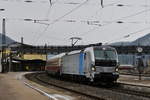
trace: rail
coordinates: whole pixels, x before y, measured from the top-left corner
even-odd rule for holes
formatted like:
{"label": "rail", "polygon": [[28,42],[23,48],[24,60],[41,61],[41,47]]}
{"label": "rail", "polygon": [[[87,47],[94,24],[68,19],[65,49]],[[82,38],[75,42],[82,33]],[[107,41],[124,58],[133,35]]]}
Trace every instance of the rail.
{"label": "rail", "polygon": [[[137,91],[130,89],[128,89],[129,86],[132,87],[132,85],[126,84],[118,83],[112,87],[105,87],[101,85],[88,85],[83,83],[83,84],[76,83],[72,82],[68,82],[64,80],[62,80],[47,76],[45,73],[36,73],[32,74],[27,74],[26,77],[27,78],[30,80],[35,81],[39,83],[43,83],[47,85],[51,85],[68,91],[73,92],[77,94],[91,98],[94,100],[105,100],[109,99],[114,100],[125,100],[123,99],[130,100],[149,100],[150,98],[150,92],[141,91]],[[126,87],[123,86],[127,85],[126,86]],[[139,86],[138,88],[140,88]]]}

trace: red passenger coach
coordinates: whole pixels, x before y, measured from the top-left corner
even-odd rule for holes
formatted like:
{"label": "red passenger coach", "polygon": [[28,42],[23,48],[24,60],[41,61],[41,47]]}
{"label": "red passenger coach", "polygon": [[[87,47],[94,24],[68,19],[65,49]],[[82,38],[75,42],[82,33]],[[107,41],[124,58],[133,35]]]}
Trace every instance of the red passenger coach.
{"label": "red passenger coach", "polygon": [[58,72],[60,71],[60,66],[61,68],[60,63],[60,59],[59,58],[55,59],[57,58],[53,59],[52,59],[48,61],[46,65],[46,69],[47,71]]}
{"label": "red passenger coach", "polygon": [[63,54],[60,54],[54,57],[52,57],[48,59],[46,64],[45,69],[48,74],[59,74],[61,69],[61,65],[63,64],[61,64],[62,60],[61,62],[62,59],[61,59],[63,55],[64,57],[65,53],[61,53]]}

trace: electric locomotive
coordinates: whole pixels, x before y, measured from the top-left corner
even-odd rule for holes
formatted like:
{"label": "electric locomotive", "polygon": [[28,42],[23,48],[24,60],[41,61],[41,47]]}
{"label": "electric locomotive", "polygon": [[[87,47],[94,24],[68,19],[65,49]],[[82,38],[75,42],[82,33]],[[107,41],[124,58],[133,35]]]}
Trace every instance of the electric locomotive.
{"label": "electric locomotive", "polygon": [[[48,60],[46,67],[46,71],[49,72],[53,73],[58,74],[61,76],[73,76],[81,78],[85,78],[91,81],[96,81],[112,82],[116,81],[119,77],[118,70],[118,56],[116,51],[115,48],[108,46],[95,46],[91,47],[88,47],[83,50],[78,50],[63,54],[64,55],[53,57],[55,58],[55,62],[54,59]],[[49,68],[50,66],[48,68],[48,64],[50,64],[50,62],[53,63],[53,66],[54,67]],[[59,62],[59,67],[56,63],[56,58],[57,59],[59,59],[57,62],[58,64]]]}

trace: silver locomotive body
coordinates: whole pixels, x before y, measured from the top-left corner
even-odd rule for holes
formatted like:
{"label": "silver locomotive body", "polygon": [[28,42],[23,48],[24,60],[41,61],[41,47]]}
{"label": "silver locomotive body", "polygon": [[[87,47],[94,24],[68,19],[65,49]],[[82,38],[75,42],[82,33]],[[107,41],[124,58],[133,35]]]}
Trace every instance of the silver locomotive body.
{"label": "silver locomotive body", "polygon": [[68,53],[64,56],[62,57],[62,61],[61,74],[74,75],[78,76],[85,77],[91,81],[116,81],[118,79],[119,75],[117,71],[118,62],[118,58],[116,50],[114,48],[107,46],[99,46],[97,47],[91,47],[87,48],[84,50],[75,51]]}

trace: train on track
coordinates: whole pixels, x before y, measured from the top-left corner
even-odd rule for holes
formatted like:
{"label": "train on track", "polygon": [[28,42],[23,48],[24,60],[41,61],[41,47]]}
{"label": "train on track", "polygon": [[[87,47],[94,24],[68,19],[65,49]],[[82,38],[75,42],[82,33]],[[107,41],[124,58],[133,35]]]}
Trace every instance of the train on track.
{"label": "train on track", "polygon": [[107,82],[112,82],[116,81],[119,77],[118,68],[118,56],[116,51],[115,48],[108,46],[91,46],[93,47],[88,47],[82,50],[78,50],[66,53],[62,53],[51,58],[47,60],[47,63],[45,67],[45,71],[49,74],[54,75],[61,77],[61,76],[65,76],[69,77],[70,76],[75,79],[86,79],[92,82],[102,82],[100,81]]}

